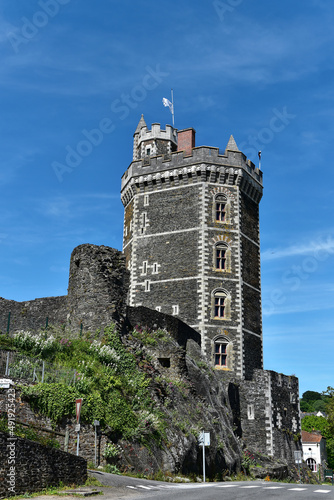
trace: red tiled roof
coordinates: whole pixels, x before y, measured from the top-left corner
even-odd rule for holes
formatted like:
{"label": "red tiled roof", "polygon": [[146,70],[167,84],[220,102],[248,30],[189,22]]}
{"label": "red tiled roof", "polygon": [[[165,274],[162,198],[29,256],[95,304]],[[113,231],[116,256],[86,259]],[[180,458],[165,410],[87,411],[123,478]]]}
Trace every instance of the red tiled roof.
{"label": "red tiled roof", "polygon": [[310,433],[302,430],[302,442],[305,443],[319,443],[323,438],[320,434],[314,433]]}

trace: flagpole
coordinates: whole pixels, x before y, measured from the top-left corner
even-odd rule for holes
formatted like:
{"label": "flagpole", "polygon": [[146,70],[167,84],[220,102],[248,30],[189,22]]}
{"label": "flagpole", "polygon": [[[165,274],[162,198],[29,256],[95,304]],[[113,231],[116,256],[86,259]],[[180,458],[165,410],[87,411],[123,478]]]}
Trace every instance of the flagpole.
{"label": "flagpole", "polygon": [[173,89],[171,89],[172,106],[172,123],[174,129],[174,109],[173,94]]}

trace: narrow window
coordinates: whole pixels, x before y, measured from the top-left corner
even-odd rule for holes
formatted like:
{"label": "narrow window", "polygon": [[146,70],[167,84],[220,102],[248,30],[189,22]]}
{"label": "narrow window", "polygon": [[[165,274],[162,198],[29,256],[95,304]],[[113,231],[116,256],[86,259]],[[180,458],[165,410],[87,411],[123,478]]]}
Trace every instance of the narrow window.
{"label": "narrow window", "polygon": [[254,420],[254,406],[255,405],[251,404],[247,406],[247,411],[249,421],[250,420]]}
{"label": "narrow window", "polygon": [[147,266],[148,262],[147,261],[143,261],[142,272],[142,274],[146,275],[147,273]]}
{"label": "narrow window", "polygon": [[225,222],[226,218],[226,207],[227,201],[225,196],[223,195],[217,195],[215,201],[215,215],[216,221],[221,222]]}
{"label": "narrow window", "polygon": [[216,246],[216,269],[219,270],[225,270],[226,268],[226,253],[227,249],[226,246],[218,245],[220,246]]}
{"label": "narrow window", "polygon": [[225,316],[225,296],[223,296],[217,293],[216,295],[215,293],[215,310],[214,314],[215,318],[224,318]]}
{"label": "narrow window", "polygon": [[278,384],[276,385],[281,386],[282,386],[282,375],[280,374],[278,374]]}
{"label": "narrow window", "polygon": [[227,366],[227,345],[223,343],[219,342],[216,342],[215,345],[215,363],[214,361],[215,366]]}
{"label": "narrow window", "polygon": [[143,212],[142,217],[142,227],[145,227],[146,225],[146,212]]}
{"label": "narrow window", "polygon": [[124,236],[127,237],[128,231],[127,225],[126,227],[125,225]]}
{"label": "narrow window", "polygon": [[146,148],[146,156],[150,156],[151,154],[151,148]]}
{"label": "narrow window", "polygon": [[172,308],[172,315],[178,315],[179,313],[179,306],[177,305],[173,305]]}
{"label": "narrow window", "polygon": [[158,265],[159,264],[155,263],[153,265],[153,274],[158,274]]}
{"label": "narrow window", "polygon": [[149,204],[149,195],[144,195],[144,206],[148,206]]}
{"label": "narrow window", "polygon": [[145,292],[149,292],[150,290],[150,282],[149,280],[145,280]]}

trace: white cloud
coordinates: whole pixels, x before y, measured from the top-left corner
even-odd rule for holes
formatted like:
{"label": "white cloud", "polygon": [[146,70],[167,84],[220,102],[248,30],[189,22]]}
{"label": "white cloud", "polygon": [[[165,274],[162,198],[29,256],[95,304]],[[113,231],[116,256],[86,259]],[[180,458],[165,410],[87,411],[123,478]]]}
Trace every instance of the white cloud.
{"label": "white cloud", "polygon": [[274,248],[266,250],[261,253],[261,260],[265,261],[288,258],[288,257],[312,255],[320,261],[325,259],[328,254],[334,254],[334,240],[332,236],[328,236],[325,240],[311,241],[307,244],[297,244],[293,245],[283,248]]}

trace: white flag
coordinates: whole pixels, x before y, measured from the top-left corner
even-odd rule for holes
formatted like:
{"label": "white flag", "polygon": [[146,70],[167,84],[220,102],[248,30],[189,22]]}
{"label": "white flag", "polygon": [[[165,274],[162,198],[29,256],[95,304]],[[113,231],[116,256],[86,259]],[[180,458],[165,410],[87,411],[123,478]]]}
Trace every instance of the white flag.
{"label": "white flag", "polygon": [[165,107],[169,107],[169,108],[172,114],[173,112],[173,106],[172,102],[170,102],[167,98],[163,98],[162,101],[162,102]]}

